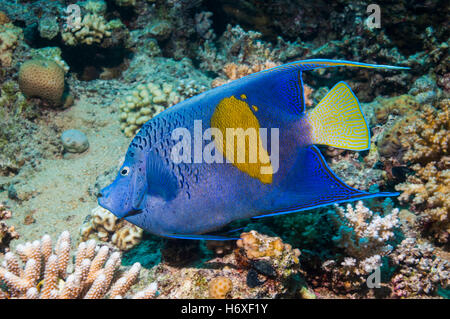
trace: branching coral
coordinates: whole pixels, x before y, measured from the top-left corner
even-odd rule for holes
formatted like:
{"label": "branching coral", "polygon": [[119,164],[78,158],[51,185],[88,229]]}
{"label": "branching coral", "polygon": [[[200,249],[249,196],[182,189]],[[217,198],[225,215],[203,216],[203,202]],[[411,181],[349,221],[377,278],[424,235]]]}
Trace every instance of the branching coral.
{"label": "branching coral", "polygon": [[330,212],[329,215],[331,219],[338,227],[338,235],[332,238],[338,248],[342,249],[343,253],[342,257],[337,260],[329,260],[323,263],[323,269],[331,274],[331,284],[333,289],[346,291],[357,290],[366,282],[367,276],[382,265],[382,257],[390,253],[392,248],[387,242],[395,236],[393,230],[399,225],[398,209],[393,209],[391,213],[382,217],[380,214],[375,214],[360,201],[353,207],[349,203],[345,209],[337,205],[335,210],[337,214]]}
{"label": "branching coral", "polygon": [[403,192],[399,199],[404,202],[408,202],[412,197],[412,208],[422,216],[427,226],[427,231],[434,235],[439,242],[448,244],[450,237],[450,220],[449,216],[450,206],[450,159],[449,154],[450,136],[448,132],[450,128],[449,106],[450,100],[446,99],[440,101],[435,109],[428,105],[423,106],[421,112],[417,114],[417,118],[408,125],[403,127],[400,141],[403,147],[407,150],[403,157],[403,161],[411,163],[411,168],[415,174],[409,176],[406,182],[396,186],[396,189]]}
{"label": "branching coral", "polygon": [[100,44],[103,40],[103,39],[111,36],[111,25],[107,23],[103,16],[93,13],[89,13],[84,16],[80,22],[67,27],[67,29],[61,32],[62,39],[64,43],[70,46],[74,46],[80,44],[85,44],[89,45],[96,44]]}
{"label": "branching coral", "polygon": [[281,38],[278,38],[278,44],[274,47],[268,43],[260,40],[262,36],[260,32],[251,31],[245,32],[239,25],[235,26],[228,25],[226,30],[220,38],[218,42],[218,48],[211,40],[206,40],[200,49],[198,54],[201,61],[200,67],[210,71],[219,72],[228,63],[234,63],[238,65],[244,64],[248,66],[262,65],[268,61],[278,62],[279,61],[285,61],[289,58],[298,55],[300,49],[298,45],[284,42]]}
{"label": "branching coral", "polygon": [[128,250],[139,244],[142,238],[143,230],[140,228],[124,220],[118,220],[112,213],[101,207],[97,207],[92,210],[90,220],[83,225],[80,231],[82,240],[87,240],[90,238],[98,238],[98,239],[106,242],[110,242],[121,250]]}
{"label": "branching coral", "polygon": [[180,98],[173,89],[172,85],[165,83],[162,86],[152,83],[145,85],[139,85],[125,96],[119,106],[121,111],[120,117],[121,123],[122,121],[121,127],[126,136],[130,137],[134,135],[141,126],[150,119],[163,111],[167,107],[179,102]]}
{"label": "branching coral", "polygon": [[6,207],[2,204],[0,204],[0,253],[3,253],[8,250],[10,241],[19,238],[19,235],[15,230],[14,226],[8,226],[5,222],[4,220],[11,218],[12,214],[10,210],[6,209]]}
{"label": "branching coral", "polygon": [[[98,299],[106,297],[113,298],[123,298],[138,279],[141,266],[137,262],[116,280],[120,264],[121,256],[119,252],[111,252],[107,246],[98,247],[94,240],[80,243],[77,250],[74,263],[70,266],[71,254],[71,241],[69,232],[65,231],[59,237],[53,250],[50,236],[46,235],[39,241],[18,246],[15,254],[10,252],[5,255],[4,265],[0,269],[0,279],[7,286],[0,296],[8,298],[45,299],[73,299],[77,298]],[[132,297],[153,297],[156,291],[155,284],[152,284],[139,294],[136,294]],[[19,258],[25,266],[20,266]]]}
{"label": "branching coral", "polygon": [[450,285],[450,263],[444,259],[436,256],[434,247],[428,243],[419,243],[413,238],[406,238],[396,249],[392,255],[393,262],[400,267],[397,274],[393,277],[391,281],[393,288],[393,296],[398,297],[412,297],[424,294],[432,294],[440,286],[445,289]]}

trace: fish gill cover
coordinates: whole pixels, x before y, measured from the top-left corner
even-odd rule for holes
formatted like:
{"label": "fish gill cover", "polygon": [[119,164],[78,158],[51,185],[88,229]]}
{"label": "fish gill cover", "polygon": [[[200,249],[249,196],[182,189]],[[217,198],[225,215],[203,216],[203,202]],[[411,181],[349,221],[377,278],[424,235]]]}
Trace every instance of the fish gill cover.
{"label": "fish gill cover", "polygon": [[449,282],[450,203],[449,110],[450,70],[448,53],[450,4],[440,1],[390,3],[384,0],[370,5],[362,1],[311,1],[146,0],[28,1],[2,0],[0,10],[0,298],[390,298],[446,298]]}

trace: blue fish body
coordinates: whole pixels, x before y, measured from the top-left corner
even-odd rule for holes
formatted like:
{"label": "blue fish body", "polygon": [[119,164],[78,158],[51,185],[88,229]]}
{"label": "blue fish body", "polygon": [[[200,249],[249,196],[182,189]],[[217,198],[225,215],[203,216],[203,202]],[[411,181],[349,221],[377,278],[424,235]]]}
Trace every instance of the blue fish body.
{"label": "blue fish body", "polygon": [[[197,239],[226,239],[225,237],[204,235],[238,219],[290,213],[341,202],[380,196],[394,196],[394,193],[368,193],[354,189],[346,185],[330,170],[314,143],[355,150],[367,150],[370,144],[370,137],[367,125],[356,98],[345,83],[339,82],[311,112],[305,112],[302,77],[302,72],[321,67],[348,66],[395,69],[400,67],[374,65],[345,61],[317,60],[305,60],[291,63],[257,73],[208,91],[171,107],[146,123],[131,142],[123,164],[114,182],[100,192],[99,205],[151,233],[166,237]],[[236,159],[240,151],[250,151],[252,138],[246,137],[247,144],[231,145],[228,139],[213,138],[204,131],[213,127],[225,137],[227,128],[255,129],[258,158],[252,161],[246,152],[243,162]],[[205,162],[205,154],[221,160]],[[180,127],[183,134],[174,135]]]}

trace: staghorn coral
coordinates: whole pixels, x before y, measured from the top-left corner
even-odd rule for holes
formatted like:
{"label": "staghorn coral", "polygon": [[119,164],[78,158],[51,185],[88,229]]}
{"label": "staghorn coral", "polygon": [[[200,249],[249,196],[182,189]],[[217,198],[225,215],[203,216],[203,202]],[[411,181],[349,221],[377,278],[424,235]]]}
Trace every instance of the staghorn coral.
{"label": "staghorn coral", "polygon": [[22,93],[29,97],[39,97],[57,106],[61,104],[64,90],[64,70],[55,62],[45,59],[33,59],[22,64],[19,71],[19,86]]}
{"label": "staghorn coral", "polygon": [[5,222],[4,220],[11,218],[12,213],[2,204],[0,204],[0,253],[3,253],[9,249],[9,245],[11,240],[20,238],[19,237],[19,235],[15,230],[14,226],[8,226]]}
{"label": "staghorn coral", "polygon": [[396,249],[391,256],[394,263],[400,267],[395,276],[390,280],[393,288],[393,296],[405,298],[408,297],[416,297],[424,294],[429,295],[433,294],[439,286],[444,289],[450,286],[450,262],[436,255],[436,249],[429,243],[420,243],[414,238],[405,238]]}
{"label": "staghorn coral", "polygon": [[21,28],[15,26],[10,22],[6,22],[5,18],[2,18],[3,23],[0,23],[0,65],[4,68],[11,66],[13,61],[12,56],[14,51],[19,44],[19,42],[23,40],[23,32]]}
{"label": "staghorn coral", "polygon": [[421,110],[416,116],[415,120],[402,127],[400,139],[401,144],[406,150],[403,156],[402,160],[409,163],[414,173],[408,177],[405,183],[397,185],[396,189],[403,192],[399,198],[400,202],[408,202],[412,197],[412,209],[417,212],[424,222],[426,232],[432,235],[441,243],[449,243],[450,223],[449,215],[450,207],[450,159],[449,154],[450,136],[448,132],[450,128],[449,106],[450,100],[445,99],[436,104],[436,109],[429,105],[424,105]]}
{"label": "staghorn coral", "polygon": [[[7,253],[2,267],[0,267],[0,280],[5,283],[7,289],[2,291],[2,297],[11,298],[40,299],[74,299],[78,298],[91,299],[98,299],[106,297],[113,298],[124,298],[131,287],[138,279],[141,266],[137,262],[116,280],[120,264],[121,256],[119,252],[111,252],[107,246],[98,247],[94,240],[80,243],[77,250],[74,263],[70,265],[71,255],[71,241],[69,231],[64,231],[59,237],[54,248],[50,236],[44,235],[41,241],[36,241],[17,246],[16,254],[11,252]],[[154,283],[140,294],[133,297],[151,297],[156,291]],[[20,265],[19,258],[24,265],[23,269]]]}
{"label": "staghorn coral", "polygon": [[394,234],[393,230],[399,225],[399,209],[393,209],[391,213],[384,216],[373,212],[360,201],[353,207],[349,203],[345,209],[335,204],[335,212],[330,211],[329,216],[331,220],[338,228],[338,235],[333,238],[335,245],[344,252],[337,260],[328,260],[323,263],[322,268],[331,275],[331,279],[330,284],[332,289],[338,291],[342,290],[347,292],[360,289],[366,281],[366,277],[371,274],[374,270],[382,266],[382,257],[387,255],[391,252],[392,248],[387,242],[393,238]]}
{"label": "staghorn coral", "polygon": [[84,223],[80,229],[81,238],[85,241],[91,238],[95,238],[105,242],[110,242],[122,251],[128,250],[139,244],[142,238],[143,233],[142,229],[124,220],[118,220],[113,214],[102,207],[98,206],[92,210],[90,220]]}
{"label": "staghorn coral", "polygon": [[209,294],[210,298],[217,299],[225,299],[225,298],[231,291],[233,287],[232,285],[232,281],[228,278],[220,276],[212,279],[209,284]]}

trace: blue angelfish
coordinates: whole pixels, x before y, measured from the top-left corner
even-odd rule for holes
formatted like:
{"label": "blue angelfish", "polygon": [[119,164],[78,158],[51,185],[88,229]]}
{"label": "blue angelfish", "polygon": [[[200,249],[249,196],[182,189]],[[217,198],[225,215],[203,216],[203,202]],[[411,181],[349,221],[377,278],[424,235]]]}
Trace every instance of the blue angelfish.
{"label": "blue angelfish", "polygon": [[[206,235],[238,219],[291,213],[337,203],[381,196],[395,196],[397,193],[369,193],[352,188],[339,179],[331,170],[315,145],[325,145],[355,151],[367,150],[370,145],[369,129],[356,97],[348,85],[343,82],[338,82],[311,112],[305,110],[302,76],[302,71],[339,66],[391,69],[406,69],[400,67],[335,60],[305,60],[290,63],[256,73],[208,91],[171,107],[146,123],[133,139],[126,154],[125,160],[114,182],[102,190],[98,202],[104,208],[151,233],[159,236],[176,238],[221,240],[231,238],[217,235]],[[245,136],[239,142],[239,131]]]}

